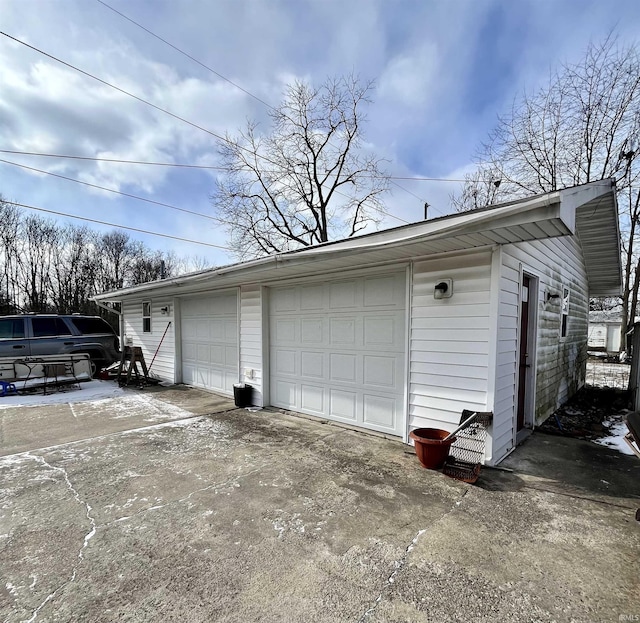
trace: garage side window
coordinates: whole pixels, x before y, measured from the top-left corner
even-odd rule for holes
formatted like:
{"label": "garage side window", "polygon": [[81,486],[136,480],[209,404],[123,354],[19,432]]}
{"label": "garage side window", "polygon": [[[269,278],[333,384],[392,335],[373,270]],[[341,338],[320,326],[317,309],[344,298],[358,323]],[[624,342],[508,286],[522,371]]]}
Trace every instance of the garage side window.
{"label": "garage side window", "polygon": [[142,303],[143,333],[151,333],[151,302],[146,301]]}
{"label": "garage side window", "polygon": [[562,304],[561,315],[561,338],[567,337],[568,325],[569,309],[569,305],[570,293],[569,288],[563,286]]}

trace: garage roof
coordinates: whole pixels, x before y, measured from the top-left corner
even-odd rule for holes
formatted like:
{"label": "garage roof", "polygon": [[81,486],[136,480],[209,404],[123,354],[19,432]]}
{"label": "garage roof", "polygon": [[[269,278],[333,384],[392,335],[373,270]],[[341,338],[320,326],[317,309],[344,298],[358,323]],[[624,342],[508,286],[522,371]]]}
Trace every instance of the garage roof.
{"label": "garage roof", "polygon": [[583,250],[589,283],[589,296],[611,296],[620,294],[621,282],[620,241],[615,186],[613,180],[604,180],[476,210],[452,215],[316,246],[270,256],[256,260],[216,268],[100,294],[93,298],[97,301],[118,301],[151,295],[173,295],[328,272],[342,269],[384,264],[442,253],[576,234]]}

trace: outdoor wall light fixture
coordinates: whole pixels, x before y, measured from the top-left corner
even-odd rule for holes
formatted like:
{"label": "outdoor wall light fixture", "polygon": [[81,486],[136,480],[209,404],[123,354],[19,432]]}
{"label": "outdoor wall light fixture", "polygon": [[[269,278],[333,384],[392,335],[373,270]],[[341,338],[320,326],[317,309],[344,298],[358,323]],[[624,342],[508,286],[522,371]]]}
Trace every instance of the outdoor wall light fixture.
{"label": "outdoor wall light fixture", "polygon": [[551,302],[549,301],[560,299],[560,294],[554,293],[556,294],[552,294],[552,293],[547,291],[546,294],[546,302]]}
{"label": "outdoor wall light fixture", "polygon": [[453,288],[452,279],[442,279],[437,281],[434,290],[434,298],[439,299],[448,298],[452,296],[453,292]]}
{"label": "outdoor wall light fixture", "polygon": [[169,306],[165,306],[160,308],[160,311],[162,315],[169,315]]}

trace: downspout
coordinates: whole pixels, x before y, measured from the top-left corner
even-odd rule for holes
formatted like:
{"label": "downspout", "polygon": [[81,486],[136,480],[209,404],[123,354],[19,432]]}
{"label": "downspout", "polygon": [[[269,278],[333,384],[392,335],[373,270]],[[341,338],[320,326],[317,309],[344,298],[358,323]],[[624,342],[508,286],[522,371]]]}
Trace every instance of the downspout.
{"label": "downspout", "polygon": [[99,300],[93,299],[93,302],[99,307],[113,313],[117,314],[119,317],[119,329],[120,347],[122,351],[124,336],[124,317],[122,312],[115,309],[106,305]]}

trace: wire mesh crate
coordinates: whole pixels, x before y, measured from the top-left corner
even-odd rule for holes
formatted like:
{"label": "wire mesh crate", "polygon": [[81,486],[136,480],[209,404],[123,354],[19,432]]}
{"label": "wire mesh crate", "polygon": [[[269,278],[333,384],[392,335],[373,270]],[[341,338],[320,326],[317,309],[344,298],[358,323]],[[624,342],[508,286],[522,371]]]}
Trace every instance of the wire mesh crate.
{"label": "wire mesh crate", "polygon": [[485,450],[486,441],[488,436],[488,428],[491,424],[493,419],[493,412],[475,412],[468,410],[463,410],[460,420],[460,425],[476,414],[471,422],[464,428],[456,433],[456,440],[451,446],[448,457],[443,468],[443,473],[453,478],[469,483],[475,483],[478,479]]}

